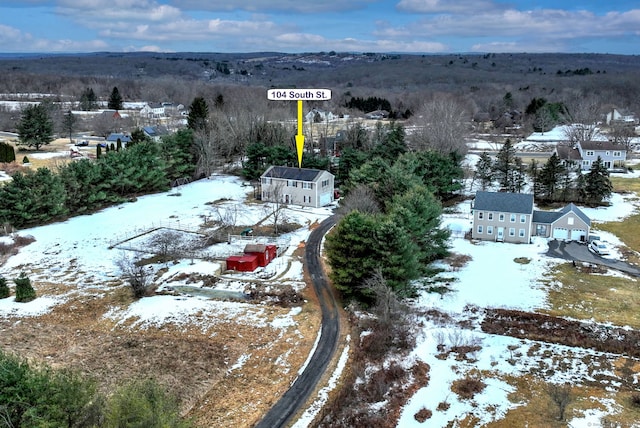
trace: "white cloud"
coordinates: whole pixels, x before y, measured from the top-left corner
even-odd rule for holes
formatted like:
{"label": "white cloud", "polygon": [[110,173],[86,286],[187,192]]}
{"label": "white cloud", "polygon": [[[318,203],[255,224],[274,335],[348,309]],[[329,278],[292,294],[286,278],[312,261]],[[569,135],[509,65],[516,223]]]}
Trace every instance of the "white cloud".
{"label": "white cloud", "polygon": [[171,3],[184,10],[215,11],[229,11],[238,10],[252,12],[279,12],[283,11],[288,12],[308,13],[329,12],[338,12],[361,9],[369,3],[373,3],[377,0],[325,0],[311,1],[289,0],[254,1],[238,0],[173,0]]}
{"label": "white cloud", "polygon": [[105,23],[111,20],[115,20],[134,21],[138,20],[147,21],[163,21],[177,19],[182,15],[181,10],[175,7],[148,0],[113,0],[109,2],[105,2],[101,0],[61,0],[56,13],[71,17],[81,22],[87,20],[98,20]]}
{"label": "white cloud", "polygon": [[399,11],[410,13],[437,14],[441,13],[474,14],[480,12],[486,12],[487,10],[498,9],[498,5],[492,1],[488,0],[459,0],[455,1],[447,0],[401,0],[396,7]]}

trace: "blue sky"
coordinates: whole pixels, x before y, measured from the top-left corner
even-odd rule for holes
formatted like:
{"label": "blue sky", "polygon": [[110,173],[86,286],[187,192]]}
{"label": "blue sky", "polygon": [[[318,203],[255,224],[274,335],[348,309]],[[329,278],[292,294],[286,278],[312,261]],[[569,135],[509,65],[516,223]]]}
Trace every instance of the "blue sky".
{"label": "blue sky", "polygon": [[599,0],[512,1],[484,0],[276,0],[269,1],[253,0],[0,0],[0,52],[93,52],[97,51],[228,52],[276,51],[293,53],[327,51],[352,52],[460,53],[483,52],[548,52],[640,54],[640,5],[639,1]]}

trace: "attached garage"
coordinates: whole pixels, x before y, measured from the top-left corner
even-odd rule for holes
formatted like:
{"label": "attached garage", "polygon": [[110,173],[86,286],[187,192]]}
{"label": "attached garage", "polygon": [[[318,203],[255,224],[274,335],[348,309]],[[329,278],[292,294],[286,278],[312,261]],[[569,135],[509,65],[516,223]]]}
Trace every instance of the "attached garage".
{"label": "attached garage", "polygon": [[576,241],[585,242],[586,240],[587,234],[586,230],[582,229],[573,229],[570,234],[571,238],[569,239]]}
{"label": "attached garage", "polygon": [[565,228],[554,228],[553,231],[552,237],[555,239],[563,240],[567,240],[569,237],[569,230]]}

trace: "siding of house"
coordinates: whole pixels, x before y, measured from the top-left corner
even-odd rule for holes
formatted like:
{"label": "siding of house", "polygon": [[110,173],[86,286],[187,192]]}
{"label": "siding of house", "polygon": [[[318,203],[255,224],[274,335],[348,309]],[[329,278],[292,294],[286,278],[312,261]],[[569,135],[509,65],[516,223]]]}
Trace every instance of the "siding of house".
{"label": "siding of house", "polygon": [[[531,214],[505,212],[497,211],[484,211],[474,209],[474,215],[472,235],[473,239],[500,241],[512,243],[529,243],[531,236]],[[500,230],[502,230],[502,236],[500,239]]]}
{"label": "siding of house", "polygon": [[265,201],[274,201],[276,197],[280,203],[314,207],[324,206],[330,204],[334,199],[334,176],[330,173],[326,171],[292,168],[278,167],[277,171],[272,167],[265,172],[261,178],[262,198]]}

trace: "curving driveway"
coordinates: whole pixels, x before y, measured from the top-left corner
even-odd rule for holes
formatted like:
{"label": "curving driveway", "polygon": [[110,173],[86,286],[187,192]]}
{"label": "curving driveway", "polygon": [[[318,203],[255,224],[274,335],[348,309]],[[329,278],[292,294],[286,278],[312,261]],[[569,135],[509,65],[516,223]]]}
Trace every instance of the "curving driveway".
{"label": "curving driveway", "polygon": [[622,261],[603,257],[593,253],[589,250],[587,245],[572,241],[568,242],[553,240],[549,242],[548,256],[559,258],[603,265],[634,276],[640,276],[640,268],[634,266]]}
{"label": "curving driveway", "polygon": [[322,313],[322,322],[319,341],[313,354],[304,370],[279,400],[255,427],[262,428],[274,428],[287,426],[293,416],[301,409],[320,380],[326,370],[336,351],[339,338],[340,324],[338,306],[321,263],[321,247],[323,236],[337,223],[334,215],[321,223],[310,235],[305,248],[305,263],[319,301]]}

